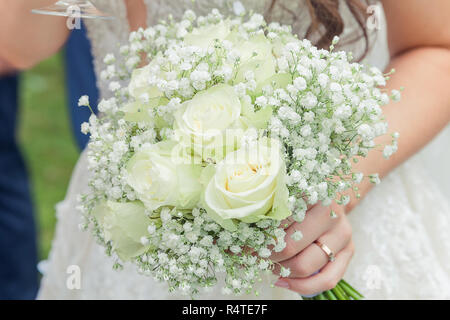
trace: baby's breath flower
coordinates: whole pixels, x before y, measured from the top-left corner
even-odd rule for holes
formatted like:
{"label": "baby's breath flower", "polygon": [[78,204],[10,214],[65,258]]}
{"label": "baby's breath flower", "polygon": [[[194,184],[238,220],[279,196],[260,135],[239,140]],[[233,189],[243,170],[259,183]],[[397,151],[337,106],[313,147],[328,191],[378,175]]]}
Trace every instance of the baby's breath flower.
{"label": "baby's breath flower", "polygon": [[384,148],[383,152],[383,156],[387,159],[396,151],[396,146],[392,145],[386,145]]}
{"label": "baby's breath flower", "polygon": [[271,253],[271,251],[267,248],[264,247],[259,250],[258,255],[262,258],[266,258],[270,257]]}
{"label": "baby's breath flower", "polygon": [[294,232],[291,236],[291,238],[295,241],[300,241],[303,237],[303,235],[301,231],[298,230]]}
{"label": "baby's breath flower", "polygon": [[89,123],[85,122],[83,124],[82,122],[81,128],[81,132],[86,135],[89,133],[89,127],[90,129]]}
{"label": "baby's breath flower", "polygon": [[78,106],[82,107],[85,106],[89,106],[89,97],[87,95],[83,95],[83,96],[79,98],[78,105]]}
{"label": "baby's breath flower", "polygon": [[290,277],[288,276],[292,273],[291,272],[289,268],[281,267],[280,273],[281,277]]}
{"label": "baby's breath flower", "polygon": [[392,100],[397,102],[398,101],[401,99],[401,92],[398,90],[392,90],[391,92],[391,96]]}
{"label": "baby's breath flower", "polygon": [[116,92],[117,91],[121,88],[121,86],[119,82],[111,82],[109,86],[110,91]]}
{"label": "baby's breath flower", "polygon": [[380,179],[378,174],[371,174],[369,177],[370,182],[374,184],[378,184],[380,183]]}
{"label": "baby's breath flower", "polygon": [[114,63],[116,60],[113,54],[107,54],[104,59],[104,63],[108,65]]}

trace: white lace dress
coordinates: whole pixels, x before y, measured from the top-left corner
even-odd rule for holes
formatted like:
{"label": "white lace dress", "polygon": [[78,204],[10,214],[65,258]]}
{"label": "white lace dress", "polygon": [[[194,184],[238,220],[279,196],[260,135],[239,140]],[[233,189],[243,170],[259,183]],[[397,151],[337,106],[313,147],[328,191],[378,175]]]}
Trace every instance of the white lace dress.
{"label": "white lace dress", "polygon": [[[448,151],[443,155],[441,146],[448,144],[450,133],[448,129],[441,137],[424,151],[394,171],[362,201],[350,216],[353,226],[356,252],[345,278],[370,299],[385,299],[450,298],[450,215],[448,178],[449,169],[447,165],[437,166],[436,159],[446,159],[450,164],[450,155]],[[65,200],[57,205],[58,223],[52,249],[46,267],[39,295],[39,299],[177,299],[186,297],[175,294],[169,294],[165,285],[138,274],[132,265],[126,265],[122,271],[112,270],[112,261],[89,233],[78,230],[80,217],[76,207],[78,194],[86,191],[88,175],[85,156],[82,155],[75,169]],[[126,8],[122,0],[97,0],[91,2],[118,18],[111,22],[92,20],[86,21],[92,44],[97,74],[103,67],[102,59],[108,52],[117,52],[119,44],[127,42],[129,29],[126,17]],[[234,0],[146,0],[149,26],[172,13],[177,18],[187,9],[192,9],[198,14],[204,14],[217,7],[223,14],[233,9]],[[303,32],[309,24],[308,10],[299,1],[279,0],[273,10],[272,19],[293,25],[296,31]],[[261,285],[259,299],[299,299],[298,295],[282,288],[270,288],[275,278],[266,278]],[[380,31],[376,42],[368,59],[382,68],[387,63],[386,36]],[[81,289],[69,289],[66,284],[69,275],[67,271],[70,265],[79,265],[81,273]],[[271,1],[255,0],[240,0],[246,8],[262,13]],[[200,297],[211,299],[228,299],[216,288]],[[433,155],[433,171],[427,171],[423,165],[429,161],[429,155]],[[102,96],[109,94],[105,84],[100,81],[98,85]],[[436,181],[442,177],[443,173],[448,175],[440,185]],[[346,32],[351,32],[350,23],[346,23]]]}

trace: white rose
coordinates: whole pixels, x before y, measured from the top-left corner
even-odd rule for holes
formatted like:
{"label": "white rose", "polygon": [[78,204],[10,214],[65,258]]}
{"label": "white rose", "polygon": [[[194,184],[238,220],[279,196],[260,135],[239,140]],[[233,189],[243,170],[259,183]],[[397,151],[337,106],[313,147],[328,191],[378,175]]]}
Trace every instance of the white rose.
{"label": "white rose", "polygon": [[229,35],[231,31],[229,21],[221,21],[220,23],[213,25],[209,25],[196,28],[191,32],[184,36],[184,41],[187,45],[196,46],[205,49],[214,45],[214,40],[225,40]]}
{"label": "white rose", "polygon": [[[155,87],[149,85],[149,79],[152,75],[156,75],[160,74],[159,67],[155,58],[150,63],[143,67],[139,68],[133,70],[128,88],[129,94],[136,99],[140,98],[145,94],[149,94],[150,97],[155,97],[164,95]],[[164,73],[160,75],[164,77]]]}
{"label": "white rose", "polygon": [[297,37],[291,34],[284,34],[280,36],[278,36],[272,41],[273,45],[273,49],[274,55],[277,59],[281,57],[285,54],[286,46],[289,43],[298,43],[299,41]]}
{"label": "white rose", "polygon": [[253,37],[247,41],[242,41],[238,38],[234,40],[235,45],[240,54],[240,64],[236,78],[236,82],[241,82],[245,80],[246,73],[250,71],[254,73],[256,83],[258,85],[276,74],[276,61],[274,56],[272,43],[262,34]]}
{"label": "white rose", "polygon": [[145,204],[148,209],[155,210],[162,206],[176,206],[180,208],[193,208],[199,200],[201,189],[199,178],[201,171],[201,167],[188,164],[179,163],[174,159],[172,154],[175,144],[170,141],[166,141],[155,144],[143,149],[135,154],[129,161],[127,165],[126,182],[134,189],[137,194],[139,199]]}
{"label": "white rose", "polygon": [[207,185],[203,198],[203,204],[209,215],[224,227],[231,230],[235,229],[235,219],[248,223],[252,223],[264,219],[271,219],[282,220],[291,214],[287,206],[289,193],[285,181],[286,172],[285,164],[282,158],[278,141],[274,140],[263,139],[254,146],[248,149],[243,148],[227,155],[225,159],[217,165],[215,172]]}
{"label": "white rose", "polygon": [[123,261],[131,260],[130,259],[144,253],[149,248],[141,243],[141,238],[147,235],[147,229],[150,224],[159,225],[160,221],[159,217],[149,218],[145,213],[145,206],[139,201],[122,203],[110,201],[106,201],[97,205],[94,209],[92,213],[96,219],[102,231],[102,236],[107,243],[111,240],[112,248]]}
{"label": "white rose", "polygon": [[165,79],[165,74],[155,72],[155,68],[157,68],[156,59],[147,65],[141,68],[135,69],[132,74],[128,88],[130,96],[134,98],[134,100],[123,107],[122,111],[125,113],[124,119],[128,121],[139,122],[150,122],[157,121],[160,119],[155,119],[150,115],[149,110],[168,103],[168,99],[164,95],[157,87],[149,84],[149,78],[152,76],[159,76]]}
{"label": "white rose", "polygon": [[200,155],[204,159],[223,159],[223,152],[234,151],[237,147],[238,139],[242,134],[243,125],[240,118],[242,106],[232,86],[220,84],[198,93],[190,100],[185,102],[175,115],[175,134],[181,145],[189,150],[193,150],[196,155]]}

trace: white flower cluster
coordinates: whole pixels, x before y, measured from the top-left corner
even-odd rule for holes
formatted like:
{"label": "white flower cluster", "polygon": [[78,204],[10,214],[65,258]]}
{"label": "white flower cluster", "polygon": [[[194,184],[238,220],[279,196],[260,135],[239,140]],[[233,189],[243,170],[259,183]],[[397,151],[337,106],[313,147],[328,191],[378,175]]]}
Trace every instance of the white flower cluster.
{"label": "white flower cluster", "polygon": [[[273,238],[267,237],[265,233],[274,234],[278,224],[273,221],[264,220],[258,223],[258,229],[241,222],[235,232],[231,232],[222,228],[200,209],[195,209],[188,213],[184,213],[175,209],[164,208],[161,212],[161,221],[156,224],[151,224],[148,229],[148,234],[142,240],[144,244],[159,249],[148,252],[137,259],[142,273],[153,276],[157,279],[168,282],[170,289],[181,289],[184,293],[194,295],[198,293],[199,287],[210,287],[217,284],[217,273],[227,273],[226,283],[223,289],[225,293],[239,294],[243,292],[251,292],[254,284],[260,277],[260,272],[270,270],[272,262],[258,258],[250,252],[245,252],[243,248],[259,248],[260,257],[265,258],[270,257],[271,251],[266,247],[278,244]],[[284,231],[281,230],[280,243],[284,243]]]}
{"label": "white flower cluster", "polygon": [[[364,156],[375,146],[374,139],[387,132],[387,124],[382,121],[381,107],[391,99],[381,88],[388,78],[377,69],[366,70],[362,65],[350,62],[351,57],[343,52],[333,52],[334,40],[330,51],[317,49],[307,40],[297,40],[288,27],[273,23],[267,26],[261,15],[225,18],[215,9],[207,16],[199,17],[188,10],[181,21],[170,21],[130,33],[129,44],[121,47],[121,58],[110,54],[103,59],[106,67],[101,76],[114,94],[112,98],[103,100],[97,105],[102,117],[92,115],[89,122],[82,125],[82,132],[91,135],[88,152],[89,169],[92,173],[88,193],[80,197],[80,209],[97,237],[117,260],[116,266],[127,260],[134,262],[142,272],[168,283],[171,290],[181,290],[190,296],[217,283],[217,273],[225,272],[224,292],[236,294],[251,292],[261,273],[274,269],[269,256],[286,248],[285,233],[279,222],[292,215],[299,223],[304,218],[308,202],[329,204],[334,200],[345,204],[350,199],[339,194],[361,182],[363,175],[352,171],[352,161]],[[384,148],[386,158],[396,151],[398,134],[393,134],[393,144]],[[299,230],[290,237],[299,242],[304,235]],[[88,96],[80,99],[79,105],[90,107]],[[380,178],[375,174],[367,178],[376,184]],[[280,268],[282,276],[289,276],[289,269]],[[399,99],[400,92],[391,92],[392,99]]]}
{"label": "white flower cluster", "polygon": [[[284,88],[277,88],[277,83],[273,83],[258,100],[270,101],[274,114],[270,121],[269,127],[272,135],[279,137],[284,143],[288,171],[292,210],[302,217],[306,208],[303,198],[306,196],[310,205],[320,201],[327,205],[336,199],[338,203],[348,204],[349,196],[340,196],[341,191],[354,187],[362,181],[362,173],[352,173],[352,162],[358,161],[358,157],[365,157],[375,146],[374,138],[387,133],[387,123],[383,121],[382,107],[390,102],[389,94],[381,89],[386,83],[388,75],[383,75],[378,68],[365,69],[363,65],[350,62],[351,54],[317,49],[307,40],[289,42],[281,51],[277,62],[279,71],[290,75],[292,82]],[[392,145],[385,146],[383,153],[386,158],[393,154],[397,149],[398,132],[392,135]],[[391,98],[397,101],[401,92],[397,90],[393,90]],[[374,183],[380,181],[369,176],[369,180]],[[336,37],[331,48],[338,42]]]}

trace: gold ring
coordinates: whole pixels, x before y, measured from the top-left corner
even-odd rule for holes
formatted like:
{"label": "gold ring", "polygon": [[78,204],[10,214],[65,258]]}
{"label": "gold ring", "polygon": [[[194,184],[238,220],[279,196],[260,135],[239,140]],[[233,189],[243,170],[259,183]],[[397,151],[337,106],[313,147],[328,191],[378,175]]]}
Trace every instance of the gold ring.
{"label": "gold ring", "polygon": [[329,247],[317,240],[315,242],[325,253],[328,257],[329,261],[332,262],[335,260],[335,255],[331,250]]}

